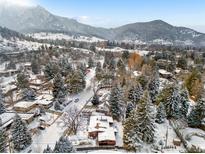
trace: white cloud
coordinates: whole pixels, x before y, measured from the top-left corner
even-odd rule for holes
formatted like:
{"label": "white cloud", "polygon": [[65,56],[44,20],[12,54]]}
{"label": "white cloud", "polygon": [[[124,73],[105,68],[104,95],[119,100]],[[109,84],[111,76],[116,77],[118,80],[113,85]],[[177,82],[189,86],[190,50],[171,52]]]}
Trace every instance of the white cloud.
{"label": "white cloud", "polygon": [[77,16],[79,17],[74,17],[72,18],[78,21],[78,22],[85,23],[85,24],[89,23],[90,19],[90,17],[86,16]]}
{"label": "white cloud", "polygon": [[36,3],[36,0],[0,0],[0,4],[5,4],[9,5],[10,4],[14,5],[27,6],[32,6],[36,5],[35,1]]}
{"label": "white cloud", "polygon": [[106,27],[111,21],[110,19],[106,18],[96,17],[92,17],[84,15],[82,16],[73,17],[73,19],[74,19],[81,23],[90,25],[100,27]]}
{"label": "white cloud", "polygon": [[199,32],[205,33],[205,25],[199,25],[195,26],[186,26],[189,27]]}

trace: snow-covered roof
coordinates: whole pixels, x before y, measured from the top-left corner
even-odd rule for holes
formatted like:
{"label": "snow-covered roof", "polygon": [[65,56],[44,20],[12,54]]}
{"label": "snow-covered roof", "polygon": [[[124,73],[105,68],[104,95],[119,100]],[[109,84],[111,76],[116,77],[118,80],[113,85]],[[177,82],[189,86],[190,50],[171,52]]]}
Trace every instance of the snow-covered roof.
{"label": "snow-covered roof", "polygon": [[42,100],[36,100],[36,104],[41,105],[48,105],[53,102],[51,101],[49,101],[44,99]]}
{"label": "snow-covered roof", "polygon": [[53,98],[53,96],[48,94],[45,94],[38,96],[36,102],[35,100],[36,104],[47,105],[51,103]]}
{"label": "snow-covered roof", "polygon": [[113,118],[109,116],[101,115],[100,116],[98,115],[94,116],[91,116],[90,118],[90,122],[88,128],[88,132],[101,131],[107,131],[105,130],[109,129],[110,125],[110,123],[113,123]]}
{"label": "snow-covered roof", "polygon": [[27,120],[31,118],[31,116],[32,118],[34,114],[30,114],[26,113],[24,114],[18,114],[23,120]]}
{"label": "snow-covered roof", "polygon": [[15,107],[18,108],[16,107],[21,108],[28,108],[32,106],[37,102],[34,101],[21,101],[17,103],[13,106]]}
{"label": "snow-covered roof", "polygon": [[0,119],[2,120],[2,124],[4,128],[5,127],[11,123],[12,123],[14,116],[15,118],[15,113],[11,113],[5,112],[7,113],[0,114]]}
{"label": "snow-covered roof", "polygon": [[11,90],[17,88],[17,86],[15,85],[8,85],[10,84],[6,85],[6,86],[2,88],[4,94],[5,93],[6,93]]}
{"label": "snow-covered roof", "polygon": [[171,75],[173,74],[163,69],[160,69],[158,70],[160,74]]}
{"label": "snow-covered roof", "polygon": [[175,70],[176,73],[180,73],[182,71],[178,68],[176,69]]}
{"label": "snow-covered roof", "polygon": [[135,77],[136,75],[136,77],[142,74],[140,73],[142,72],[137,71],[134,71],[133,73]]}
{"label": "snow-covered roof", "polygon": [[53,99],[53,96],[49,94],[44,94],[37,97],[38,100],[43,100],[44,99],[49,101]]}
{"label": "snow-covered roof", "polygon": [[106,130],[106,131],[98,133],[98,141],[103,141],[110,140],[115,141],[116,139],[115,138],[114,129],[110,128]]}
{"label": "snow-covered roof", "polygon": [[31,64],[30,62],[26,62],[25,64],[24,62],[24,66],[29,66],[30,68]]}

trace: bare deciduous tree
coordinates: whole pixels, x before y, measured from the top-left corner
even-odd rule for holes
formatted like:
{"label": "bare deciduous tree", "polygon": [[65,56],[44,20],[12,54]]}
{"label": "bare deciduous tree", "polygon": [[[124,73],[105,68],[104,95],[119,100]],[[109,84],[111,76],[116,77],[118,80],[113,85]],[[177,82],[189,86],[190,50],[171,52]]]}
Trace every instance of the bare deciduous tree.
{"label": "bare deciduous tree", "polygon": [[82,123],[82,117],[80,113],[80,110],[75,106],[70,108],[64,113],[64,115],[62,117],[62,121],[63,121],[65,126],[67,127],[66,132],[66,134],[76,134],[78,129],[79,129]]}

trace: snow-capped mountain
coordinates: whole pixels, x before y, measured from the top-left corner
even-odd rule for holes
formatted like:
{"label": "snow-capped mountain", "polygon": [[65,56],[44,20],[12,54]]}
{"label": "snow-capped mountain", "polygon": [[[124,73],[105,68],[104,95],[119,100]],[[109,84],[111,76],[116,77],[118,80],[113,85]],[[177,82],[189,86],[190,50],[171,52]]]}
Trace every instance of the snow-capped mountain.
{"label": "snow-capped mountain", "polygon": [[47,31],[45,32],[66,32],[72,34],[78,33],[79,34],[97,36],[102,36],[106,33],[108,33],[108,30],[103,28],[97,28],[79,23],[76,20],[58,16],[52,14],[40,6],[31,7],[25,6],[7,5],[4,5],[0,6],[0,26],[4,26],[10,29],[17,30],[15,31],[26,33]]}
{"label": "snow-capped mountain", "polygon": [[173,26],[165,22],[160,20],[156,20],[149,22],[144,22],[128,24],[120,27],[108,29],[104,28],[100,28],[87,25],[80,23],[73,19],[57,16],[49,12],[45,9],[40,6],[30,7],[26,6],[6,5],[0,5],[0,26],[4,26],[16,31],[25,33],[46,32],[55,32],[53,33],[65,32],[70,35],[80,34],[86,36],[93,36],[109,40],[113,40],[129,42],[141,43],[145,44],[149,43],[154,44],[180,45],[184,45],[205,46],[205,34],[197,32],[191,29],[183,27],[179,27]]}

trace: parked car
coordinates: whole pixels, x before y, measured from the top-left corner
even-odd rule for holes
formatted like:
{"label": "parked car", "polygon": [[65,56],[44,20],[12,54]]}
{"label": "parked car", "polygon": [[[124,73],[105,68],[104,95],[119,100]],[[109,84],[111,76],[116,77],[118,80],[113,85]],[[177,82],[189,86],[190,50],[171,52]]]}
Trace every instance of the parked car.
{"label": "parked car", "polygon": [[74,101],[76,104],[79,100],[79,98],[76,98]]}
{"label": "parked car", "polygon": [[71,103],[73,100],[69,100],[67,103],[67,105]]}

